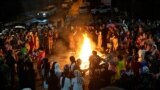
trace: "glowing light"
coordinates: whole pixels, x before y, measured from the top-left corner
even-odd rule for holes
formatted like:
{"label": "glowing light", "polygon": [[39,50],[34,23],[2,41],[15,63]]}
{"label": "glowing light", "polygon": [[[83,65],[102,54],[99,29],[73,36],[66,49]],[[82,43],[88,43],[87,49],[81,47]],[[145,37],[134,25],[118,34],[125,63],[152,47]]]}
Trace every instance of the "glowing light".
{"label": "glowing light", "polygon": [[81,69],[88,69],[89,67],[89,57],[92,53],[92,46],[93,48],[92,43],[91,41],[87,35],[88,34],[83,34],[83,40],[82,45],[80,50],[79,57],[82,61],[81,65]]}

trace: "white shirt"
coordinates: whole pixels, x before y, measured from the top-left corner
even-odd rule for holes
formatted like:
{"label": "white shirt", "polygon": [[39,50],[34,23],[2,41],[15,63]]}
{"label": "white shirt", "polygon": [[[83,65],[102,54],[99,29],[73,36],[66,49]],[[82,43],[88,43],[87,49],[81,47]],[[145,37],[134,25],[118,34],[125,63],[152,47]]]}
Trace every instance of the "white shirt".
{"label": "white shirt", "polygon": [[77,64],[73,63],[71,64],[70,64],[69,68],[70,66],[70,71],[74,71],[75,69],[75,65]]}
{"label": "white shirt", "polygon": [[[71,84],[71,80],[69,78],[65,77],[64,85],[62,89],[61,87],[61,90],[70,90]],[[60,86],[62,86],[62,81],[63,77],[61,77],[60,80]]]}
{"label": "white shirt", "polygon": [[82,81],[79,81],[79,83],[77,77],[74,78],[72,78],[72,83],[71,83],[73,86],[73,90],[83,90],[84,80],[85,79],[81,78]]}
{"label": "white shirt", "polygon": [[55,64],[55,69],[54,70],[57,77],[60,78],[60,77],[62,73],[62,70],[61,72],[60,67],[58,63]]}

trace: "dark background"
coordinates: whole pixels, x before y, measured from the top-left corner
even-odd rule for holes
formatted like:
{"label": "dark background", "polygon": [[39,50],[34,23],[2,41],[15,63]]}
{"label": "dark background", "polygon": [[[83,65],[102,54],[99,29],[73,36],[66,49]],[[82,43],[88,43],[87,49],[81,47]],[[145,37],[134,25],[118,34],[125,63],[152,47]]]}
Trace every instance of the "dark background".
{"label": "dark background", "polygon": [[[160,19],[160,2],[157,0],[112,0],[112,7],[116,7],[119,8],[120,11],[127,11],[129,16],[131,17],[135,17],[151,19]],[[7,22],[13,20],[14,20],[23,13],[34,10],[36,10],[45,6],[49,4],[50,3],[57,1],[58,0],[0,0],[0,22]],[[100,2],[100,0],[86,0],[91,2],[91,5],[98,5]]]}
{"label": "dark background", "polygon": [[155,19],[160,19],[160,4],[159,0],[112,0],[112,3],[113,7],[117,7],[122,11],[127,11],[129,12],[129,16],[137,17],[147,19],[145,18],[150,19],[152,19],[150,20]]}
{"label": "dark background", "polygon": [[23,12],[22,3],[21,5],[21,0],[0,0],[0,21],[6,21],[10,20],[15,17],[22,12]]}
{"label": "dark background", "polygon": [[53,3],[54,1],[58,1],[56,0],[0,0],[0,22],[6,22],[10,21],[15,20],[18,18],[20,17],[18,16],[23,16],[21,15],[27,12],[34,11],[42,8],[48,5],[49,4]]}

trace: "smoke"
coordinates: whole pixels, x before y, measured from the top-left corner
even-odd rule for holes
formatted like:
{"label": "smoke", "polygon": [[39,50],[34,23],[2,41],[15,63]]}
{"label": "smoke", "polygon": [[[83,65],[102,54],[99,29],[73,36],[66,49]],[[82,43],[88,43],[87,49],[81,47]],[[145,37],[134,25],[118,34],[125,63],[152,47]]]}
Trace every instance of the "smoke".
{"label": "smoke", "polygon": [[55,45],[54,54],[58,55],[64,53],[66,53],[68,51],[68,47],[65,42],[66,41],[61,40],[57,40],[55,44],[57,45]]}
{"label": "smoke", "polygon": [[[83,34],[88,31],[87,30],[86,26],[90,24],[92,19],[91,15],[87,13],[81,14],[78,13],[79,11],[78,9],[80,5],[81,4],[77,2],[79,2],[82,0],[78,1],[76,2],[78,3],[75,3],[72,5],[70,10],[69,11],[69,16],[66,17],[64,21],[65,21],[64,24],[64,29],[63,27],[60,31],[59,29],[59,40],[57,41],[57,45],[55,50],[55,54],[56,53],[58,54],[68,52],[69,54],[71,49],[70,46],[71,42],[70,41],[70,36],[75,33],[75,35],[73,35],[74,43],[73,47],[75,48],[76,52],[80,50],[81,48],[81,47],[83,40]],[[77,14],[72,15],[71,12],[74,13],[76,13],[77,11]],[[71,30],[71,26],[73,26],[73,30]]]}

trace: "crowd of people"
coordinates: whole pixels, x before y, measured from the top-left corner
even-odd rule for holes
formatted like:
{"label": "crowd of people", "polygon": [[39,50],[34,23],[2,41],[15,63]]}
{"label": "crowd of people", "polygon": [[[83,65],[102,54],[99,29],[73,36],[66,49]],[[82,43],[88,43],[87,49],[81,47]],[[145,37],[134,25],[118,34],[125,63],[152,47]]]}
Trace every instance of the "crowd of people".
{"label": "crowd of people", "polygon": [[[99,90],[104,87],[109,86],[115,86],[120,87],[126,90],[139,90],[143,89],[150,90],[158,90],[159,88],[159,84],[158,86],[159,81],[160,69],[160,51],[159,53],[160,47],[160,38],[159,25],[158,21],[150,21],[148,20],[144,21],[131,19],[127,19],[122,17],[118,17],[117,20],[114,20],[109,17],[105,17],[104,16],[100,17],[95,17],[94,21],[90,24],[85,26],[71,26],[72,33],[72,37],[70,41],[71,45],[71,49],[75,50],[76,47],[77,49],[79,39],[77,40],[78,37],[82,38],[82,35],[84,32],[89,34],[91,40],[96,44],[96,50],[103,53],[107,55],[105,59],[99,56],[94,51],[91,59],[89,59],[90,63],[91,66],[89,67],[90,77],[89,82],[90,80],[89,87],[88,85],[89,90]],[[103,65],[100,65],[102,61],[105,62]]]}
{"label": "crowd of people", "polygon": [[[35,90],[35,77],[36,73],[35,72],[34,63],[32,62],[37,62],[37,66],[36,70],[39,71],[40,71],[41,67],[41,60],[48,55],[50,55],[54,52],[52,52],[55,47],[55,43],[57,39],[58,35],[58,32],[56,28],[51,24],[32,24],[34,25],[24,27],[20,26],[9,26],[4,30],[2,32],[0,36],[0,73],[1,77],[0,79],[1,83],[0,88],[3,90],[10,90],[15,88],[20,90],[26,87],[30,87],[33,89],[31,90]],[[53,44],[54,42],[54,46]]]}
{"label": "crowd of people", "polygon": [[[83,33],[87,33],[91,40],[95,43],[96,47],[92,54],[89,58],[89,81],[88,90],[100,90],[108,86],[113,86],[122,88],[125,90],[159,90],[160,88],[159,84],[160,82],[160,40],[159,23],[155,21],[155,22],[135,20],[130,20],[119,18],[119,21],[115,21],[109,18],[103,17],[97,17],[93,19],[92,24],[81,26],[68,25],[62,29],[63,33],[68,32],[66,39],[69,44],[68,48],[75,52],[76,52],[76,48],[79,48],[79,43],[81,43],[81,39]],[[42,81],[42,85],[45,90],[85,90],[85,76],[86,70],[82,70],[80,66],[81,64],[81,59],[78,59],[74,56],[70,56],[69,60],[72,61],[64,66],[62,70],[58,61],[50,62],[47,56],[52,54],[55,47],[58,36],[60,37],[58,32],[56,28],[50,24],[44,25],[37,24],[29,27],[24,30],[16,30],[15,28],[11,28],[1,34],[0,39],[0,88],[3,90],[12,90],[16,88],[16,90],[22,90],[25,88],[30,88],[31,90],[35,90],[36,78],[37,74],[40,75]],[[97,52],[100,52],[106,55],[106,59],[98,55]],[[38,65],[35,67],[35,63]]]}

